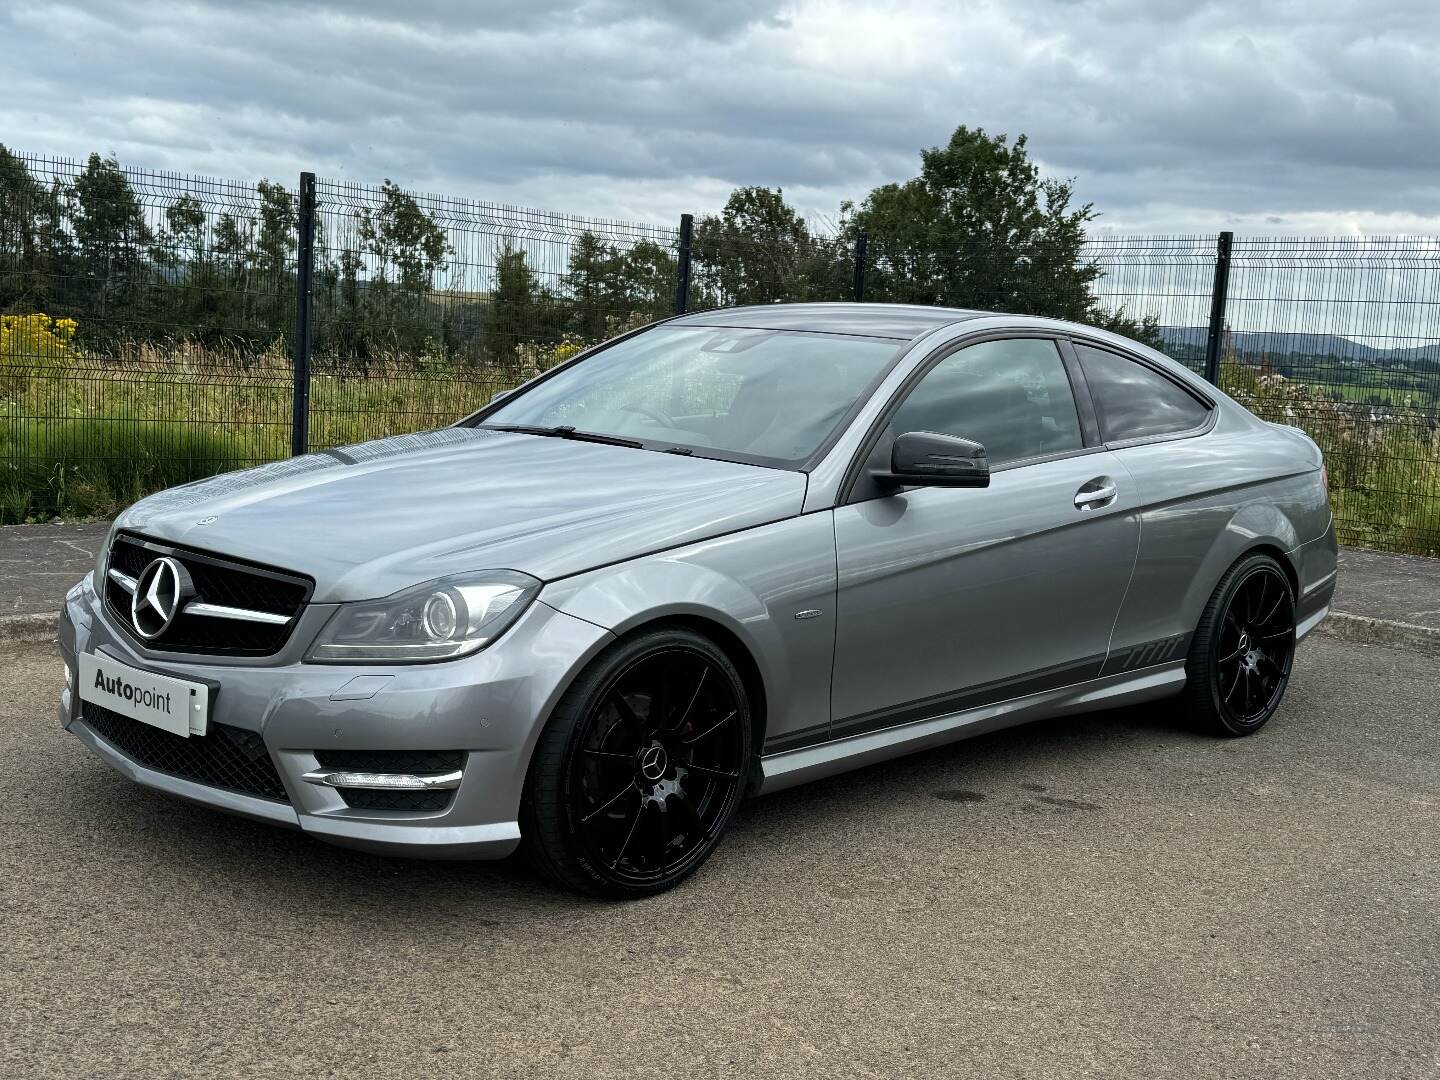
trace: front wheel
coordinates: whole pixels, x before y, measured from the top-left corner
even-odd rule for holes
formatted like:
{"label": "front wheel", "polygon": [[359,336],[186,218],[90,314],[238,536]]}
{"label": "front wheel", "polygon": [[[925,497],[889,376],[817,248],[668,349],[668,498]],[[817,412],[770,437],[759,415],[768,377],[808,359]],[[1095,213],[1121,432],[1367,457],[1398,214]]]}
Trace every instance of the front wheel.
{"label": "front wheel", "polygon": [[1223,736],[1245,736],[1261,729],[1278,708],[1290,677],[1296,642],[1294,600],[1288,576],[1272,557],[1259,553],[1243,558],[1226,573],[1204,610],[1186,661],[1187,682],[1185,695],[1191,716],[1200,727]]}
{"label": "front wheel", "polygon": [[632,898],[662,892],[692,874],[715,849],[741,798],[751,756],[751,714],[742,679],[725,653],[704,637],[683,628],[661,628],[617,642],[593,661],[561,700],[539,740],[532,760],[522,812],[522,834],[532,863],[548,877],[575,891],[615,898]]}

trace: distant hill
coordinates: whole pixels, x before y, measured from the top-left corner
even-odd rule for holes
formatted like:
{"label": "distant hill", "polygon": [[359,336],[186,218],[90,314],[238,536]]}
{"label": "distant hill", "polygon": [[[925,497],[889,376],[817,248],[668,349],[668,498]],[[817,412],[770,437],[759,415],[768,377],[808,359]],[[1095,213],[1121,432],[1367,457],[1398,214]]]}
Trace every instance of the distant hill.
{"label": "distant hill", "polygon": [[[1293,358],[1323,357],[1369,365],[1400,366],[1422,371],[1440,370],[1440,341],[1404,348],[1379,349],[1343,336],[1323,333],[1232,332],[1228,336],[1228,345],[1237,352],[1250,357]],[[1180,356],[1204,354],[1208,330],[1202,326],[1161,328],[1160,333],[1169,350]]]}

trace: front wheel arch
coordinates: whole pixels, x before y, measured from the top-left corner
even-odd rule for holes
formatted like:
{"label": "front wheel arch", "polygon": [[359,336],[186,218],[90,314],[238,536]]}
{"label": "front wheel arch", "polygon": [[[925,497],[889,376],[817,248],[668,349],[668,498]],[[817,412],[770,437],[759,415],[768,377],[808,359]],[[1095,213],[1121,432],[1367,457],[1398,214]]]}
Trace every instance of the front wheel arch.
{"label": "front wheel arch", "polygon": [[[683,758],[684,747],[714,746],[713,732],[720,731],[725,721],[710,725],[695,708],[697,700],[724,714],[727,679],[732,720],[739,709],[742,723],[752,709],[742,670],[712,636],[671,619],[637,626],[610,641],[566,687],[556,707],[546,719],[528,765],[520,809],[522,833],[521,850],[544,876],[575,891],[613,898],[633,898],[668,889],[694,871],[712,852],[740,801],[747,795],[753,773],[747,770],[758,752],[750,738],[754,723],[728,727],[740,741],[730,746],[735,760],[696,761],[702,751],[692,750]],[[607,759],[619,757],[623,774],[625,756],[609,743],[616,734],[632,739],[637,726],[653,723],[659,706],[661,717],[678,721],[641,735],[661,751],[656,766],[663,771],[668,750],[675,773],[644,773],[634,820],[609,865],[595,859],[593,835],[583,825],[616,801],[606,799],[577,821],[572,800],[577,776],[583,785],[596,779],[574,770],[585,754]],[[674,798],[695,808],[694,819],[701,838],[671,874],[664,859],[656,872],[642,865],[640,873],[657,875],[650,881],[615,880],[616,869],[630,845],[645,811],[673,814]],[[687,652],[703,664],[708,655],[711,672],[729,672],[718,683],[713,675],[704,698],[699,688],[707,683],[702,674],[690,704],[680,710],[668,707],[675,699],[644,694],[644,679],[625,693],[627,672],[646,671],[646,664],[671,663],[666,657]],[[725,800],[713,807],[714,819],[702,821],[706,805],[716,797]],[[606,707],[616,693],[631,707]],[[696,792],[683,777],[687,770],[702,785]],[[662,848],[671,844],[670,826],[662,827]],[[685,734],[697,724],[708,731],[687,739]],[[583,747],[598,731],[601,742],[590,750]],[[714,793],[715,781],[729,785],[729,792]],[[649,764],[631,757],[631,767],[649,768]]]}
{"label": "front wheel arch", "polygon": [[759,761],[767,724],[767,715],[765,682],[759,666],[750,650],[740,638],[721,623],[698,615],[679,615],[655,620],[632,629],[629,633],[642,633],[671,625],[690,630],[711,641],[724,652],[740,674],[749,701],[752,723],[752,744],[753,748],[751,790],[757,785],[760,778]]}
{"label": "front wheel arch", "polygon": [[[749,701],[752,723],[752,746],[756,749],[753,756],[749,792],[754,793],[760,780],[759,761],[765,738],[768,716],[768,699],[765,678],[751,649],[736,633],[719,621],[694,612],[662,614],[630,625],[612,639],[611,644],[672,627],[688,630],[706,638],[724,653],[740,674]],[[588,660],[573,671],[565,686],[557,697],[557,702],[590,665]],[[528,776],[529,761],[527,757],[526,767]]]}

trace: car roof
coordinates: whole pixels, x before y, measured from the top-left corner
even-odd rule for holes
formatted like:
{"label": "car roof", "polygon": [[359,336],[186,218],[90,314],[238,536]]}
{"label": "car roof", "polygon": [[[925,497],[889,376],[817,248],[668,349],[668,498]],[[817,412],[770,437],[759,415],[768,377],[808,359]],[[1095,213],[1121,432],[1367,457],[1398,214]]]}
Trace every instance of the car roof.
{"label": "car roof", "polygon": [[670,326],[719,326],[833,333],[911,340],[940,327],[993,314],[974,310],[899,304],[837,302],[826,303],[775,304],[739,307],[689,314],[670,321]]}

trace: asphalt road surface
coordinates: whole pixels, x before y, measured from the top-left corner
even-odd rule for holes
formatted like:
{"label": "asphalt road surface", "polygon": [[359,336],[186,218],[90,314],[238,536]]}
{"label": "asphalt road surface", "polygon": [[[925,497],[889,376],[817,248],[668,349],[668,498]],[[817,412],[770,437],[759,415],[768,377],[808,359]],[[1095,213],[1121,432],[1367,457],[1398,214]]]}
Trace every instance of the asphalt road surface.
{"label": "asphalt road surface", "polygon": [[1440,1077],[1440,693],[1433,659],[1380,647],[1313,639],[1302,648],[1286,706],[1262,735],[1225,742],[1188,734],[1162,706],[1029,726],[750,802],[725,845],[697,879],[658,899],[620,906],[574,899],[537,884],[520,865],[423,863],[370,857],[169,800],[126,783],[59,730],[52,707],[62,670],[52,651],[31,646],[0,659],[0,761],[6,793],[0,812],[0,1075],[7,1077],[604,1076],[1344,1077]]}

